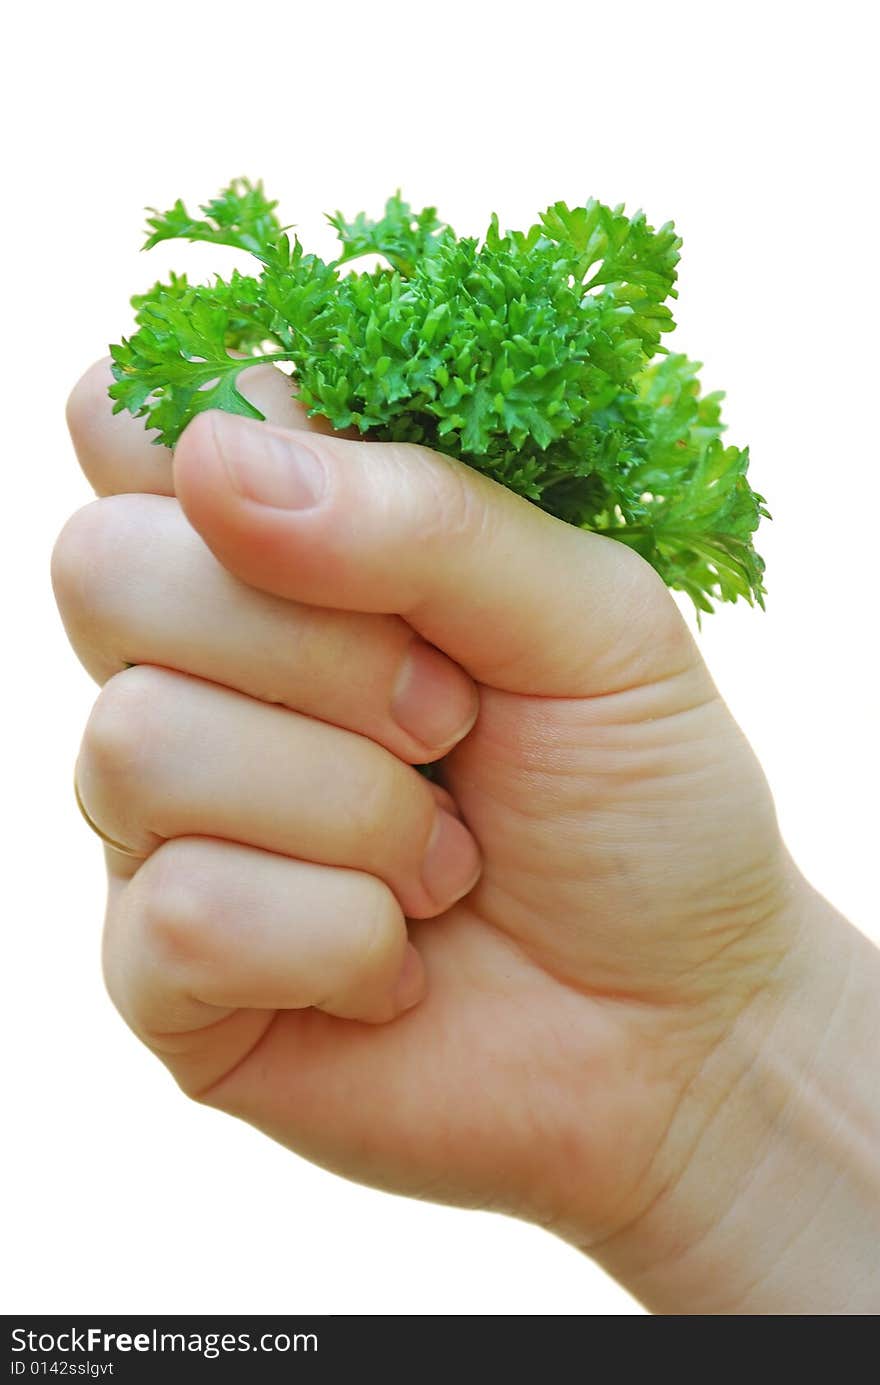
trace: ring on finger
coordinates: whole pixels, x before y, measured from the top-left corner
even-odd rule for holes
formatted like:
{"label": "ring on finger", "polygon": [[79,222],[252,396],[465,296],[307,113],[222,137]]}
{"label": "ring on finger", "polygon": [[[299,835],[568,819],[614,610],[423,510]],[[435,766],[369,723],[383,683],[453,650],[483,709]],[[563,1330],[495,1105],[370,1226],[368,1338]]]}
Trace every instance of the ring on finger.
{"label": "ring on finger", "polygon": [[83,818],[92,831],[107,845],[117,851],[129,857],[143,859],[143,854],[130,848],[107,835],[95,822],[88,813],[82,800],[75,775],[74,776],[73,787],[77,805]]}

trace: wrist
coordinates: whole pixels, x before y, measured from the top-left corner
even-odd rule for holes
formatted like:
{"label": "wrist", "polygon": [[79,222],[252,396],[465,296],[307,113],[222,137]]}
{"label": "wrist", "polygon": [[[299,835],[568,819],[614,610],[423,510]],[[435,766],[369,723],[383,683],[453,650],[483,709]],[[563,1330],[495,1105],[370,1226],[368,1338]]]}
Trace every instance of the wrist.
{"label": "wrist", "polygon": [[788,903],[791,944],[774,975],[742,1011],[705,1062],[679,1104],[663,1149],[679,1151],[661,1192],[635,1223],[588,1251],[654,1312],[698,1314],[872,1314],[880,1311],[880,1096],[875,1078],[880,1060],[880,953],[798,875]]}

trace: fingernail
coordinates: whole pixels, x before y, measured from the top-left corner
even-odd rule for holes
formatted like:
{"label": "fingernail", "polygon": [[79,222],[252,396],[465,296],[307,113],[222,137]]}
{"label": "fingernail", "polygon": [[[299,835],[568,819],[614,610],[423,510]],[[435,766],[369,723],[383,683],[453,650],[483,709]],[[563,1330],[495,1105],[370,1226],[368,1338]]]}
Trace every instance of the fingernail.
{"label": "fingernail", "polygon": [[474,684],[461,668],[432,646],[417,638],[410,644],[399,673],[392,697],[391,712],[398,726],[425,746],[436,751],[457,743],[473,726],[478,710],[478,696]]}
{"label": "fingernail", "polygon": [[293,432],[277,430],[268,425],[226,414],[212,420],[216,445],[233,488],[245,498],[274,508],[300,510],[311,508],[321,500],[326,487],[326,471],[318,455]]}
{"label": "fingernail", "polygon": [[439,907],[447,907],[467,893],[476,883],[481,871],[481,861],[476,843],[463,823],[441,808],[437,814],[422,866],[422,882],[427,892]]}
{"label": "fingernail", "polygon": [[396,1011],[401,1012],[413,1007],[423,996],[425,989],[425,971],[420,955],[412,944],[407,944],[401,971],[393,991],[392,996]]}

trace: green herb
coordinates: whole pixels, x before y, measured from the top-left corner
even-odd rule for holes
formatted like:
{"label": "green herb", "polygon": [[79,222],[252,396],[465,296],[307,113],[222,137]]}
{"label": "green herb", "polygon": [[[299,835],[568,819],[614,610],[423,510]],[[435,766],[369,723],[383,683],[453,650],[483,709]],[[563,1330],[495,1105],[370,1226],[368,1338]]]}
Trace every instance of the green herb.
{"label": "green herb", "polygon": [[[329,217],[343,248],[331,264],[307,252],[281,225],[261,185],[235,180],[194,219],[179,200],[169,212],[151,214],[146,249],[166,239],[205,241],[249,251],[261,265],[256,278],[238,273],[203,287],[177,275],[132,300],[139,330],[112,348],[115,410],[127,409],[157,431],[156,441],[172,446],[197,412],[217,408],[255,418],[263,416],[237,389],[240,372],[258,361],[289,362],[298,400],[339,429],[355,427],[371,438],[424,444],[463,460],[565,521],[628,543],[648,560],[670,586],[688,593],[699,611],[712,611],[712,600],[763,602],[763,563],[751,539],[766,509],[747,481],[748,450],[721,443],[720,393],[700,396],[697,364],[665,350],[660,337],[674,327],[671,309],[681,242],[670,223],[655,231],[643,217],[593,201],[573,209],[558,201],[528,232],[502,232],[494,215],[483,240],[457,237],[431,207],[417,214],[396,194],[380,219]],[[380,266],[367,273],[347,270],[348,262],[366,254],[380,257]]]}

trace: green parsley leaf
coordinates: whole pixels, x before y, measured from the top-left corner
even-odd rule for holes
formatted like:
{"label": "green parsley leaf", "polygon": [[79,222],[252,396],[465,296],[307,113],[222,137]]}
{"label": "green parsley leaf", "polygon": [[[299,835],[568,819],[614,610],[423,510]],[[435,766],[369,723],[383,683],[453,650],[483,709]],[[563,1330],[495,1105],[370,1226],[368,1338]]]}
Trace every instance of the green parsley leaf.
{"label": "green parsley leaf", "polygon": [[256,281],[234,273],[228,283],[218,279],[213,287],[189,286],[184,276],[174,276],[168,285],[156,284],[151,291],[132,300],[137,310],[138,332],[110,348],[115,382],[109,389],[116,413],[124,409],[148,420],[148,426],[157,430],[157,442],[173,446],[185,425],[199,412],[217,408],[261,420],[265,416],[237,390],[237,379],[242,370],[260,360],[276,361],[290,359],[284,351],[255,356],[242,351],[271,337],[269,322],[272,317]]}
{"label": "green parsley leaf", "polygon": [[179,238],[227,245],[248,251],[266,263],[272,263],[277,257],[284,232],[273,212],[278,203],[266,200],[261,182],[254,184],[244,178],[235,180],[214,199],[200,207],[206,218],[200,220],[191,217],[182,201],[178,199],[169,211],[161,213],[154,208],[147,222],[152,231],[142,248],[150,249],[163,240]]}
{"label": "green parsley leaf", "polygon": [[[699,613],[740,598],[763,605],[763,563],[753,547],[754,531],[768,510],[747,481],[748,450],[721,443],[720,393],[700,397],[697,366],[681,354],[666,354],[661,338],[674,328],[672,312],[681,240],[670,223],[655,230],[643,216],[591,200],[580,208],[557,202],[526,232],[502,232],[494,215],[483,240],[457,237],[431,207],[417,213],[396,192],[380,218],[329,216],[342,244],[339,258],[328,264],[290,239],[260,185],[239,178],[192,218],[182,202],[150,217],[148,247],[166,239],[202,240],[249,250],[262,266],[257,278],[239,274],[201,287],[178,275],[133,299],[138,330],[112,348],[114,410],[127,409],[157,431],[157,441],[173,446],[186,424],[201,410],[216,408],[262,418],[236,387],[240,371],[259,361],[290,361],[297,398],[338,429],[355,427],[371,438],[424,444],[461,459],[567,522],[605,534],[637,549],[672,587],[689,594]],[[364,254],[384,262],[368,273],[341,269]]]}
{"label": "green parsley leaf", "polygon": [[417,214],[413,213],[409,204],[402,200],[400,190],[386,202],[384,217],[375,222],[361,213],[351,222],[347,222],[341,212],[326,217],[336,231],[344,249],[336,263],[340,264],[367,254],[380,254],[395,268],[407,276],[411,275],[417,263],[434,249],[443,230],[447,230],[437,217],[435,207],[427,208]]}

